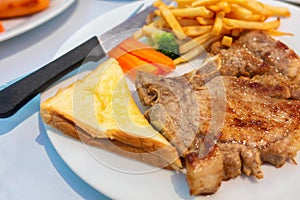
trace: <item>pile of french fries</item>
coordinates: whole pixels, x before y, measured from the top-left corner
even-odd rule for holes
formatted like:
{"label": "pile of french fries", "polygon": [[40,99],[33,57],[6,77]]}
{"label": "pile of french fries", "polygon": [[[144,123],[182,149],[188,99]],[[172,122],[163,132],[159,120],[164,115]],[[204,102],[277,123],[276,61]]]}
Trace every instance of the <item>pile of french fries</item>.
{"label": "pile of french fries", "polygon": [[231,46],[233,40],[241,34],[245,30],[259,30],[268,31],[270,34],[279,36],[289,34],[284,32],[277,31],[277,29],[280,25],[280,17],[289,17],[290,13],[287,8],[271,6],[255,0],[174,0],[175,4],[167,5],[160,0],[156,0],[153,4],[157,9],[147,18],[147,24],[141,29],[134,34],[135,39],[161,31],[163,29],[171,29],[179,41],[180,45],[179,49],[181,56],[173,61],[177,64],[190,60],[200,54],[213,42],[219,40],[224,46]]}

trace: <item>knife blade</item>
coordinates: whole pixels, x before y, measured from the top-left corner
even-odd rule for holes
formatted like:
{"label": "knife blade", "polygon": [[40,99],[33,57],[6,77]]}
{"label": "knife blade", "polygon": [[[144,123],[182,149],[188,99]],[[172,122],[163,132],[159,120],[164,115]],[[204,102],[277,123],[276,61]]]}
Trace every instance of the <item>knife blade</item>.
{"label": "knife blade", "polygon": [[[96,62],[105,57],[107,52],[108,52],[128,37],[130,37],[130,31],[142,27],[145,23],[147,15],[154,10],[154,6],[149,6],[142,11],[116,26],[115,27],[99,36],[94,36],[51,62],[12,84],[6,87],[0,91],[0,118],[6,118],[13,115],[21,108],[33,98],[68,73],[79,67],[84,63],[89,62]],[[118,38],[113,36],[118,34]]]}

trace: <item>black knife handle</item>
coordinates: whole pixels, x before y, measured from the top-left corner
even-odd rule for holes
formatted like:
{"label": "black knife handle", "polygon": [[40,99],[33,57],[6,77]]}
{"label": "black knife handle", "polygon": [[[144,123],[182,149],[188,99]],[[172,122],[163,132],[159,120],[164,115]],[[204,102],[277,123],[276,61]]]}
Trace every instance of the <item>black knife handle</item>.
{"label": "black knife handle", "polygon": [[97,61],[104,57],[105,57],[105,53],[98,40],[97,37],[92,37],[92,38],[83,43],[52,62],[37,70],[27,76],[12,84],[0,91],[0,118],[4,118],[9,117],[16,113],[20,108],[28,102],[34,97],[41,92],[47,88],[56,81],[68,73],[80,66],[84,62],[93,61]]}

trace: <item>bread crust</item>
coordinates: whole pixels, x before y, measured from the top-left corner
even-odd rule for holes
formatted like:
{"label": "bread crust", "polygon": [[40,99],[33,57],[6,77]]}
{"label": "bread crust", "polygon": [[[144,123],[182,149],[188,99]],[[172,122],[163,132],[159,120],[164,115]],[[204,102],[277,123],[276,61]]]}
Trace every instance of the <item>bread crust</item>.
{"label": "bread crust", "polygon": [[[177,163],[175,166],[171,166],[167,161],[158,156],[154,153],[149,152],[149,148],[147,146],[143,148],[144,147],[137,147],[123,142],[116,139],[102,138],[94,138],[88,133],[74,123],[74,121],[68,119],[62,115],[52,110],[47,109],[47,107],[42,106],[40,112],[41,116],[45,123],[57,129],[62,132],[62,133],[86,144],[100,148],[117,154],[122,156],[149,164],[155,166],[162,168],[169,169],[178,169]],[[123,138],[126,142],[126,134],[124,133],[123,135],[125,138]],[[121,134],[118,138],[122,137]]]}

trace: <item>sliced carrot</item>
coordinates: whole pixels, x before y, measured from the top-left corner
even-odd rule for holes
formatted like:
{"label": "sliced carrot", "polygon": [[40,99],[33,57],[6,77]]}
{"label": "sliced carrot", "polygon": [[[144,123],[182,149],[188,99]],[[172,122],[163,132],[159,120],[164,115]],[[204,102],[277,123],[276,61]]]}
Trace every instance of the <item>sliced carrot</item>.
{"label": "sliced carrot", "polygon": [[108,53],[109,56],[116,59],[121,56],[125,54],[127,54],[127,52],[123,50],[117,46],[117,47],[114,48],[110,51]]}
{"label": "sliced carrot", "polygon": [[132,38],[129,38],[125,40],[120,44],[119,43],[119,47],[123,50],[130,53],[130,54],[134,55],[147,62],[155,64],[159,64],[168,66],[172,68],[176,68],[175,67],[173,60],[167,56],[157,51],[150,46],[145,44],[141,42],[136,39]]}
{"label": "sliced carrot", "polygon": [[0,22],[0,33],[5,31],[5,29],[1,21]]}
{"label": "sliced carrot", "polygon": [[154,66],[132,55],[127,53],[115,59],[119,62],[119,63],[123,70],[123,72],[130,76],[134,81],[135,79],[137,70],[140,70],[145,71],[149,73],[156,74],[158,73],[158,69]]}
{"label": "sliced carrot", "polygon": [[133,68],[137,68],[144,65],[149,65],[153,66],[153,70],[154,68],[157,69],[154,66],[132,55],[127,53],[115,59],[117,59],[117,60],[120,64],[125,72],[132,70]]}
{"label": "sliced carrot", "polygon": [[168,66],[174,69],[175,67],[174,63],[172,59],[157,51],[153,49],[139,49],[141,50],[137,50],[130,52],[129,53],[136,56],[141,59],[152,64],[158,64]]}
{"label": "sliced carrot", "polygon": [[135,79],[135,75],[137,70],[145,71],[153,74],[160,75],[165,75],[169,73],[174,70],[175,66],[173,60],[149,46],[133,38],[128,38],[108,53],[109,56],[114,58],[118,61],[122,68],[124,72],[130,74],[131,78]]}
{"label": "sliced carrot", "polygon": [[154,49],[151,46],[147,45],[146,44],[141,42],[136,39],[132,38],[128,38],[123,41],[123,42],[118,45],[121,49],[126,50],[128,52],[135,51],[133,50],[146,49]]}
{"label": "sliced carrot", "polygon": [[[157,68],[147,62],[144,61],[135,56],[130,54],[118,47],[117,47],[115,48],[109,52],[108,53],[109,56],[114,58],[118,61],[122,68],[124,72],[127,72],[135,68],[138,68],[145,69],[149,72],[153,72]],[[148,65],[152,67],[146,67],[146,68],[143,66],[148,66]]]}

